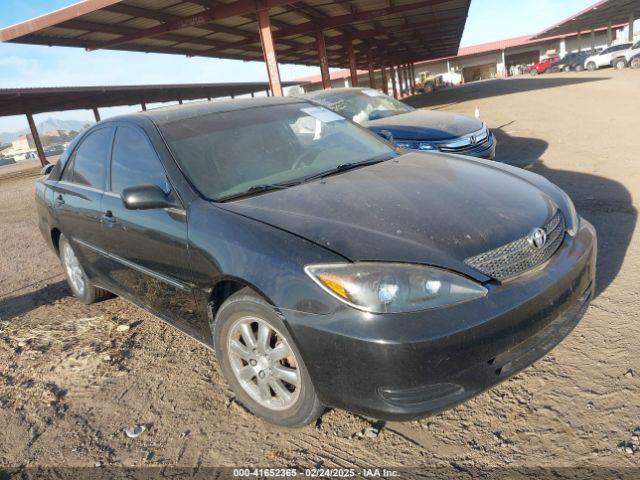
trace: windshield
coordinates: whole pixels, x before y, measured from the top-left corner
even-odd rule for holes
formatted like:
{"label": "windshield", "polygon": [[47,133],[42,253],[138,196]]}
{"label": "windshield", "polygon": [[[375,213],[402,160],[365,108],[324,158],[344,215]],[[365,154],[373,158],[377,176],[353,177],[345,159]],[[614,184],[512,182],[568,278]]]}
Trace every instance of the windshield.
{"label": "windshield", "polygon": [[358,123],[369,121],[414,111],[415,109],[405,104],[374,89],[367,89],[365,90],[356,90],[340,92],[324,92],[310,96],[313,100],[350,119]]}
{"label": "windshield", "polygon": [[353,124],[328,109],[305,103],[250,108],[226,112],[218,112],[185,119],[161,125],[160,129],[182,170],[196,188],[207,198],[220,201],[254,190],[265,191],[267,186],[286,186],[350,164],[365,162],[375,159],[386,159],[397,156],[393,148],[373,134]]}

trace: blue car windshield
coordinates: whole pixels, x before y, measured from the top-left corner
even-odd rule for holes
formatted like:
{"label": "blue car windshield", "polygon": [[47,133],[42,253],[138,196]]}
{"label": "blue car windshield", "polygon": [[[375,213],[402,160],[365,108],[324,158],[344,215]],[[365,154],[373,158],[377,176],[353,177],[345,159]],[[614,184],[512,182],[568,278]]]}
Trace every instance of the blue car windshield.
{"label": "blue car windshield", "polygon": [[203,196],[212,200],[223,201],[253,189],[259,190],[269,186],[287,186],[345,166],[378,159],[388,159],[397,155],[393,148],[377,136],[325,108],[305,102],[301,103],[258,107],[206,114],[159,125],[167,143],[183,172]]}
{"label": "blue car windshield", "polygon": [[310,94],[309,98],[318,103],[358,123],[369,121],[414,111],[414,108],[401,102],[374,89],[354,90],[333,91],[329,90]]}

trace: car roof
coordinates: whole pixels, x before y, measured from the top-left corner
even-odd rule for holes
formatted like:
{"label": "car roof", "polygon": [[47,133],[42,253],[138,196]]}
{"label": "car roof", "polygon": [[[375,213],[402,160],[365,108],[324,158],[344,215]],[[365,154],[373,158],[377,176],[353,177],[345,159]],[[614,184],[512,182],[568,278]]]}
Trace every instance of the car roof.
{"label": "car roof", "polygon": [[263,97],[259,98],[255,98],[209,101],[205,100],[181,105],[175,105],[148,110],[131,114],[118,116],[110,118],[107,122],[127,121],[137,123],[141,123],[146,119],[150,120],[157,125],[162,125],[205,115],[244,110],[255,108],[282,105],[286,105],[305,102],[302,98],[268,97]]}

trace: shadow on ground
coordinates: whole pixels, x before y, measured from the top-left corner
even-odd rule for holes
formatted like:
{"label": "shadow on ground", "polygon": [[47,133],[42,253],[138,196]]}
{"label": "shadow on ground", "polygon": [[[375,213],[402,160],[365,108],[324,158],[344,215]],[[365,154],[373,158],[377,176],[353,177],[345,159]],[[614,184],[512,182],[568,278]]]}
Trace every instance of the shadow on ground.
{"label": "shadow on ground", "polygon": [[596,287],[596,297],[606,289],[615,279],[623,264],[637,221],[638,213],[632,202],[631,193],[620,183],[605,177],[585,173],[553,169],[546,166],[541,159],[548,147],[548,143],[542,139],[511,136],[503,130],[512,123],[493,129],[498,142],[496,160],[512,165],[530,170],[545,177],[560,187],[571,196],[580,215],[594,225],[598,233],[598,253]]}
{"label": "shadow on ground", "polygon": [[561,77],[562,73],[546,75],[542,78],[519,77],[515,78],[481,81],[475,82],[452,88],[440,90],[433,94],[421,94],[402,100],[416,108],[432,107],[437,110],[447,105],[469,101],[529,91],[610,80],[608,78],[588,77]]}
{"label": "shadow on ground", "polygon": [[47,285],[37,290],[21,294],[0,298],[0,320],[6,321],[29,312],[43,305],[51,303],[72,295],[65,281],[59,281],[54,283]]}

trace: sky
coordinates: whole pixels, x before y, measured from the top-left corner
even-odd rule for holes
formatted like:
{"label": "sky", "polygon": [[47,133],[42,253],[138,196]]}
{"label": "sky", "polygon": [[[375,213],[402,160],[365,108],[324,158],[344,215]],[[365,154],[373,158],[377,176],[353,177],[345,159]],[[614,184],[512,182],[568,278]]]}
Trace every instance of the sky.
{"label": "sky", "polygon": [[[181,56],[108,51],[85,52],[81,49],[5,44],[0,43],[0,88],[57,86],[154,84],[175,83],[202,83],[240,81],[267,81],[266,71],[262,62],[248,62],[218,59],[186,58]],[[465,46],[538,32],[591,5],[596,0],[472,0],[461,46]],[[0,29],[75,3],[77,0],[0,0]],[[319,68],[291,65],[280,65],[281,76],[284,81],[307,75],[319,74]],[[44,113],[36,116],[36,122],[52,117],[64,119],[92,120],[92,113],[87,111]],[[0,117],[0,132],[11,132],[27,128],[26,119],[22,116],[12,117]],[[128,111],[135,111],[139,107],[120,107],[100,110],[103,118]]]}

